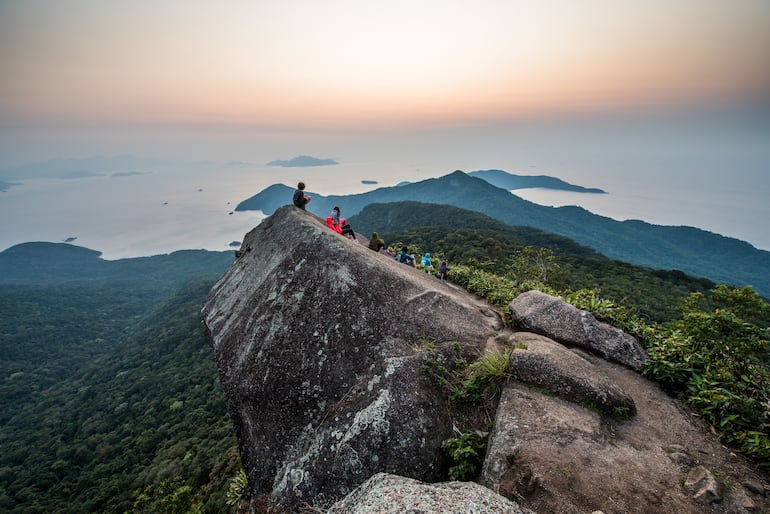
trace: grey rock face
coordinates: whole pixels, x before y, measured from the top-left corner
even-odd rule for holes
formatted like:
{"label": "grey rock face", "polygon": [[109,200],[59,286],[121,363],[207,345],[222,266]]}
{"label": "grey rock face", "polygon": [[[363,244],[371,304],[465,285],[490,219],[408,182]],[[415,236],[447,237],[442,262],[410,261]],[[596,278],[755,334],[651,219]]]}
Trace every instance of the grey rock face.
{"label": "grey rock face", "polygon": [[722,501],[722,487],[711,472],[703,466],[695,466],[688,474],[684,484],[684,487],[693,493],[693,498],[703,504],[709,504]]}
{"label": "grey rock face", "polygon": [[579,346],[598,353],[606,359],[637,369],[643,366],[648,358],[646,352],[634,337],[609,325],[597,321],[593,315],[585,311],[580,310],[558,298],[539,291],[530,291],[520,295],[510,302],[509,309],[517,328],[541,334],[563,344]]}
{"label": "grey rock face", "polygon": [[431,513],[493,514],[535,514],[530,511],[478,484],[471,482],[449,482],[433,484],[427,484],[408,478],[381,473],[372,477],[341,501],[332,506],[327,514],[376,514]]}
{"label": "grey rock face", "polygon": [[293,509],[303,504],[326,507],[378,472],[390,472],[428,481],[440,481],[445,472],[439,444],[452,434],[447,405],[433,383],[419,369],[425,356],[415,349],[421,339],[459,343],[468,354],[478,352],[503,326],[502,317],[469,294],[334,233],[315,216],[292,206],[285,206],[245,236],[239,258],[210,292],[202,311],[209,342],[214,347],[220,378],[252,495],[274,495],[282,506]]}
{"label": "grey rock face", "polygon": [[520,332],[515,335],[516,341],[526,344],[527,349],[516,349],[512,352],[509,368],[513,378],[521,382],[543,388],[563,398],[576,403],[590,403],[604,412],[610,413],[615,409],[623,409],[629,416],[637,413],[633,399],[599,372],[593,364],[562,346],[542,336]]}

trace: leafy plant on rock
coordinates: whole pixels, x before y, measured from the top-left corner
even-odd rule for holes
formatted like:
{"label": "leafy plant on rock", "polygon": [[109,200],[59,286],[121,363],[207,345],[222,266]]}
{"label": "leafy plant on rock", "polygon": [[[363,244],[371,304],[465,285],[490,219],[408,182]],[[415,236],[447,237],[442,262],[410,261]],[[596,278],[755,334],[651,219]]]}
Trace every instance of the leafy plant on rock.
{"label": "leafy plant on rock", "polygon": [[450,480],[463,481],[471,480],[478,475],[485,457],[487,446],[487,438],[488,434],[481,432],[473,431],[469,431],[464,433],[457,438],[450,438],[445,440],[442,444],[442,449],[452,462],[453,464],[449,469],[448,475]]}

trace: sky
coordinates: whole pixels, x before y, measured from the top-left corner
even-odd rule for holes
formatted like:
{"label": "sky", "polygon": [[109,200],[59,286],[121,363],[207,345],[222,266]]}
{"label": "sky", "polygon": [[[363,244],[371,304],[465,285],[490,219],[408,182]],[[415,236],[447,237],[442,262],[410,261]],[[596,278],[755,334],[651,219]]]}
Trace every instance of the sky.
{"label": "sky", "polygon": [[58,157],[76,157],[101,153],[190,154],[194,157],[243,158],[275,148],[277,154],[265,159],[291,158],[298,138],[306,140],[303,150],[344,154],[343,140],[360,150],[388,140],[381,152],[438,141],[437,134],[451,134],[444,144],[525,127],[573,126],[585,122],[620,123],[657,116],[722,119],[727,112],[741,118],[740,123],[767,122],[770,88],[770,2],[763,0],[649,0],[642,2],[547,0],[435,0],[378,2],[355,0],[210,1],[186,0],[107,2],[96,0],[0,0],[0,166]]}

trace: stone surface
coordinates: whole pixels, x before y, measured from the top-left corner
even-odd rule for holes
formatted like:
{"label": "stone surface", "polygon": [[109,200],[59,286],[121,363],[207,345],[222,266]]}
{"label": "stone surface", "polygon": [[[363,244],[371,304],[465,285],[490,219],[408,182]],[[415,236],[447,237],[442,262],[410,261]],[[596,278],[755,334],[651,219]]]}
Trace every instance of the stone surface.
{"label": "stone surface", "polygon": [[529,291],[518,296],[509,303],[509,310],[516,327],[523,331],[529,331],[544,335],[562,344],[579,346],[597,353],[606,359],[637,369],[644,365],[648,358],[645,351],[634,337],[616,328],[596,320],[592,314],[578,309],[558,298],[539,291]]}
{"label": "stone surface", "polygon": [[[718,512],[736,514],[749,503],[737,495],[735,500],[706,504],[693,497],[696,492],[682,487],[689,470],[672,461],[670,451],[698,455],[698,461],[731,484],[746,483],[745,477],[756,476],[748,465],[735,457],[710,433],[676,401],[670,398],[653,383],[628,368],[594,357],[594,373],[615,384],[634,400],[638,414],[629,420],[619,421],[595,411],[520,383],[510,382],[503,390],[490,436],[480,482],[494,491],[536,512],[567,514],[600,510],[608,514],[632,513],[653,514]],[[770,505],[762,496],[751,497],[759,512],[767,511]]]}
{"label": "stone surface", "polygon": [[438,341],[438,353],[457,341],[470,361],[504,326],[501,315],[465,291],[388,258],[327,229],[318,217],[287,205],[245,236],[240,257],[212,290],[202,310],[207,335],[215,353],[222,386],[238,440],[251,495],[275,495],[280,505],[291,509],[303,504],[326,507],[378,472],[388,472],[433,482],[446,477],[446,464],[439,448],[442,441],[452,435],[451,417],[442,393],[419,368],[427,356],[418,350],[422,340]]}
{"label": "stone surface", "polygon": [[588,360],[545,337],[532,333],[516,332],[512,338],[520,345],[525,345],[526,349],[517,347],[512,353],[509,368],[513,378],[521,382],[543,388],[561,397],[573,402],[590,404],[603,411],[610,413],[619,410],[630,415],[636,414],[636,408],[632,398],[598,371],[597,367]]}
{"label": "stone surface", "polygon": [[704,466],[695,466],[687,475],[684,485],[684,487],[693,493],[693,498],[702,504],[709,505],[713,503],[722,501],[722,488],[713,473]]}
{"label": "stone surface", "polygon": [[345,498],[331,507],[326,514],[387,514],[420,513],[505,514],[535,514],[530,511],[478,484],[471,482],[451,482],[428,484],[412,479],[383,473],[372,477]]}

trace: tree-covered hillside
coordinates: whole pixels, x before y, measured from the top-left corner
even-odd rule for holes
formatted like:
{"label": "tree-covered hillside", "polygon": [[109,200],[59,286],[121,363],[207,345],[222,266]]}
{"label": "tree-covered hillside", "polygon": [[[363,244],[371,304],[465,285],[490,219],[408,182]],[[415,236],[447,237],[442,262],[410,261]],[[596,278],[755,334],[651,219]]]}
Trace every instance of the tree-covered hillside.
{"label": "tree-covered hillside", "polygon": [[180,250],[169,254],[114,260],[101,259],[101,252],[65,243],[31,242],[17,245],[0,252],[0,284],[41,284],[46,285],[84,281],[124,281],[141,284],[145,287],[154,289],[160,294],[173,294],[178,286],[193,276],[218,270],[225,270],[233,260],[233,252],[214,252],[203,250]]}
{"label": "tree-covered hillside", "polygon": [[[0,414],[0,511],[25,513],[76,512],[171,512],[171,503],[185,511],[198,502],[210,513],[224,510],[225,481],[236,473],[239,463],[234,437],[217,381],[213,355],[204,338],[199,313],[205,294],[232,262],[233,253],[196,252],[111,262],[98,260],[98,252],[65,245],[34,245],[15,247],[26,259],[0,254],[0,281],[11,280],[14,284],[0,283],[0,396],[2,403]],[[36,283],[23,283],[24,275]],[[43,277],[53,282],[42,286]]]}
{"label": "tree-covered hillside", "polygon": [[661,322],[679,318],[681,301],[693,292],[705,293],[716,284],[708,280],[689,276],[679,271],[655,270],[610,259],[567,238],[528,227],[512,227],[479,213],[450,206],[441,206],[411,202],[399,202],[390,204],[371,204],[351,219],[351,224],[365,235],[377,230],[389,245],[400,241],[446,258],[450,264],[467,264],[500,275],[510,274],[524,247],[547,248],[553,252],[560,273],[550,280],[557,286],[574,290],[586,288],[599,290],[603,296],[636,309],[642,317]]}

